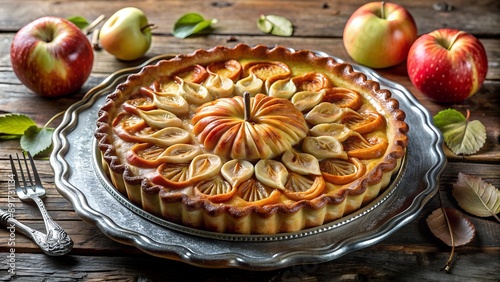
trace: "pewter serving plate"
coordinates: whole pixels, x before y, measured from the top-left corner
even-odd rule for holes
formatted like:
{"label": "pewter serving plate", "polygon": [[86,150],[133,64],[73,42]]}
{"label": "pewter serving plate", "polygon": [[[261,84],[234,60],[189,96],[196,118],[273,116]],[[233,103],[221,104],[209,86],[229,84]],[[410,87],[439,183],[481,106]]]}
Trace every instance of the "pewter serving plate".
{"label": "pewter serving plate", "polygon": [[[54,147],[50,160],[55,176],[56,187],[61,194],[71,202],[78,215],[85,221],[96,225],[105,235],[118,242],[134,246],[151,255],[176,260],[203,267],[231,267],[262,270],[275,269],[300,264],[320,263],[338,258],[350,252],[376,244],[416,217],[428,201],[437,193],[439,177],[447,161],[442,150],[442,137],[432,123],[432,118],[423,106],[402,86],[382,77],[369,68],[353,65],[355,70],[363,72],[368,78],[379,82],[382,88],[389,89],[406,113],[406,122],[410,125],[409,146],[400,173],[394,177],[389,187],[372,202],[358,211],[331,223],[298,232],[272,235],[249,235],[223,234],[198,230],[175,224],[154,216],[137,207],[113,188],[101,167],[99,152],[96,148],[94,133],[98,110],[104,103],[106,96],[114,91],[117,85],[125,81],[128,75],[139,72],[144,66],[174,57],[167,54],[152,58],[140,66],[121,70],[113,74],[88,92],[83,99],[70,107],[65,114],[64,119],[54,133],[53,143]],[[321,52],[315,52],[320,56],[330,56]]]}

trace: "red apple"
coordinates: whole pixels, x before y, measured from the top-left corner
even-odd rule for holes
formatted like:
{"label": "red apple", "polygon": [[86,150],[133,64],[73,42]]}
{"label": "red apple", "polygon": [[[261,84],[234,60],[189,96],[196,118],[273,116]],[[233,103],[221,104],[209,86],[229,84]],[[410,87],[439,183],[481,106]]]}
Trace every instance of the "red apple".
{"label": "red apple", "polygon": [[486,76],[488,66],[486,53],[482,44],[476,37],[463,31],[452,29],[439,29],[430,33],[423,35],[415,41],[409,52],[407,62],[407,68],[408,74],[414,86],[431,99],[438,102],[447,103],[461,102],[475,94],[481,86]]}
{"label": "red apple", "polygon": [[343,34],[343,39],[344,45],[350,57],[358,63],[374,68],[383,68],[396,65],[404,61],[412,44],[417,38],[417,29],[415,21],[409,12],[403,7],[397,4],[386,2],[372,2],[364,5],[357,9],[351,16],[346,24]]}
{"label": "red apple", "polygon": [[19,30],[13,40],[10,51],[11,63],[15,73],[22,83],[34,92],[45,97],[59,97],[73,93],[83,85],[91,73],[94,56],[92,47],[87,37],[77,26],[65,19],[54,17],[42,17],[28,24]]}

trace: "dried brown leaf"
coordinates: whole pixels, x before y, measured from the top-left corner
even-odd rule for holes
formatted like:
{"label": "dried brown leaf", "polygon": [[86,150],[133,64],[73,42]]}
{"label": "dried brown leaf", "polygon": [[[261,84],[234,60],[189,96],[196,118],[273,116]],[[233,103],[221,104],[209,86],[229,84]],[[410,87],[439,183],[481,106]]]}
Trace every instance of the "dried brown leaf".
{"label": "dried brown leaf", "polygon": [[[460,246],[468,243],[475,237],[475,228],[471,221],[459,211],[452,208],[438,208],[431,213],[427,218],[427,223],[432,233],[449,246]],[[443,209],[446,213],[446,218],[443,212]],[[447,216],[448,222],[446,219]]]}
{"label": "dried brown leaf", "polygon": [[459,173],[457,182],[453,184],[453,189],[452,194],[457,201],[461,208],[473,215],[480,217],[485,217],[494,216],[500,212],[500,190],[496,189],[493,185],[484,181],[479,177],[469,175],[461,173]]}

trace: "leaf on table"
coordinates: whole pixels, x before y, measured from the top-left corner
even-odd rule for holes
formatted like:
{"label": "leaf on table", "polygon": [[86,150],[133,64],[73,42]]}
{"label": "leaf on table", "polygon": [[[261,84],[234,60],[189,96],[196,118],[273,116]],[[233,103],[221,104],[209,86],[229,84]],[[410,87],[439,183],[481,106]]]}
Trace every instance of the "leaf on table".
{"label": "leaf on table", "polygon": [[210,26],[218,21],[215,19],[206,19],[198,13],[187,13],[182,16],[178,19],[174,25],[173,35],[178,38],[185,38],[191,35],[196,34],[207,28],[212,27]]}
{"label": "leaf on table", "polygon": [[22,149],[31,153],[32,157],[44,151],[49,148],[52,144],[52,135],[55,129],[46,127],[40,128],[36,126],[32,126],[26,130],[21,138],[20,143]]}
{"label": "leaf on table", "polygon": [[459,173],[457,182],[453,184],[452,194],[462,209],[474,215],[480,217],[485,217],[494,216],[500,212],[500,190],[496,188],[491,184],[486,182],[479,177],[469,175],[461,173]]}
{"label": "leaf on table", "polygon": [[83,29],[87,27],[89,24],[88,20],[85,18],[81,16],[71,16],[67,18],[66,19],[76,25],[79,29]]}
{"label": "leaf on table", "polygon": [[[475,227],[470,220],[457,210],[450,208],[438,208],[431,213],[427,218],[427,223],[432,233],[449,246],[455,247],[464,245],[470,242],[475,237]],[[446,218],[447,216],[449,222],[449,226],[447,222]],[[443,209],[446,213],[446,217],[443,211]]]}
{"label": "leaf on table", "polygon": [[486,130],[483,124],[479,120],[470,121],[469,118],[470,112],[467,110],[467,117],[464,117],[459,111],[452,109],[447,109],[439,112],[434,118],[434,123],[441,131],[443,135],[445,143],[452,152],[458,155],[461,154],[470,155],[475,153],[480,150],[486,141]]}
{"label": "leaf on table", "polygon": [[32,119],[25,115],[19,114],[8,114],[4,115],[0,115],[0,133],[8,135],[19,135],[18,137],[23,134],[26,130],[32,126],[36,126],[36,123]]}
{"label": "leaf on table", "polygon": [[261,32],[279,36],[291,36],[293,33],[293,26],[290,20],[286,18],[281,16],[271,15],[261,15],[257,21],[257,26]]}

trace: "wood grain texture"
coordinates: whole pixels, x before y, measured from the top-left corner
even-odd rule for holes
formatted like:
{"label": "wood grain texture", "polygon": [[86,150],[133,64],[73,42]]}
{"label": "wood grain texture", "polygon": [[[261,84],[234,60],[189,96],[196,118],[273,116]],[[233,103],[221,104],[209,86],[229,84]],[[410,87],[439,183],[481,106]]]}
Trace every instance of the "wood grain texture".
{"label": "wood grain texture", "polygon": [[[133,247],[121,244],[110,239],[95,226],[81,220],[71,205],[56,189],[52,170],[47,159],[36,160],[42,181],[48,192],[44,201],[50,214],[71,236],[76,243],[72,252],[65,257],[53,258],[42,254],[35,244],[21,234],[17,234],[15,243],[17,276],[13,277],[8,274],[9,231],[0,228],[0,282],[15,279],[22,281],[230,281],[484,281],[497,281],[500,276],[500,224],[492,218],[479,218],[468,214],[460,208],[451,195],[451,188],[460,172],[478,176],[500,189],[500,53],[500,2],[496,0],[457,0],[448,2],[454,7],[451,12],[437,12],[432,6],[439,1],[421,0],[404,0],[397,2],[408,8],[416,20],[420,35],[445,26],[464,30],[478,36],[486,48],[489,64],[487,79],[477,94],[465,102],[452,105],[441,105],[430,101],[411,84],[404,64],[378,71],[381,75],[406,87],[432,115],[446,108],[454,108],[464,112],[470,110],[472,119],[479,119],[487,127],[487,142],[480,152],[471,156],[456,156],[445,148],[448,162],[439,180],[439,193],[444,205],[458,209],[470,219],[476,228],[476,236],[469,244],[457,248],[451,273],[447,274],[441,270],[449,255],[450,248],[433,236],[425,221],[428,215],[440,206],[439,197],[434,197],[415,219],[378,244],[347,254],[336,260],[320,264],[300,265],[269,271],[254,271],[234,269],[206,269],[180,262],[150,256]],[[251,45],[262,44],[269,46],[282,45],[297,49],[320,50],[352,63],[343,46],[342,30],[350,14],[365,1],[244,0],[224,1],[181,0],[159,1],[86,1],[0,0],[0,113],[20,113],[28,115],[41,125],[82,98],[91,88],[99,84],[112,73],[126,67],[136,66],[151,57],[162,54],[183,54],[220,45],[232,46],[242,42]],[[92,19],[102,14],[108,15],[125,6],[135,6],[143,9],[158,27],[154,32],[153,45],[145,57],[131,62],[118,61],[103,50],[94,52],[96,57],[92,74],[81,90],[71,96],[55,100],[38,97],[21,84],[13,72],[9,57],[9,48],[16,31],[29,22],[41,16],[50,15],[65,17],[76,14]],[[207,17],[220,20],[211,33],[192,37],[183,40],[172,37],[171,28],[176,19],[185,12],[197,11]],[[287,38],[268,36],[259,32],[254,22],[261,13],[283,15],[292,20],[295,28],[294,36]],[[19,151],[19,140],[0,142],[0,209],[6,209],[8,204],[8,184],[10,172],[8,155]],[[43,232],[42,218],[35,205],[22,202],[15,197],[15,218]],[[58,118],[51,126],[57,126],[62,119]]]}

